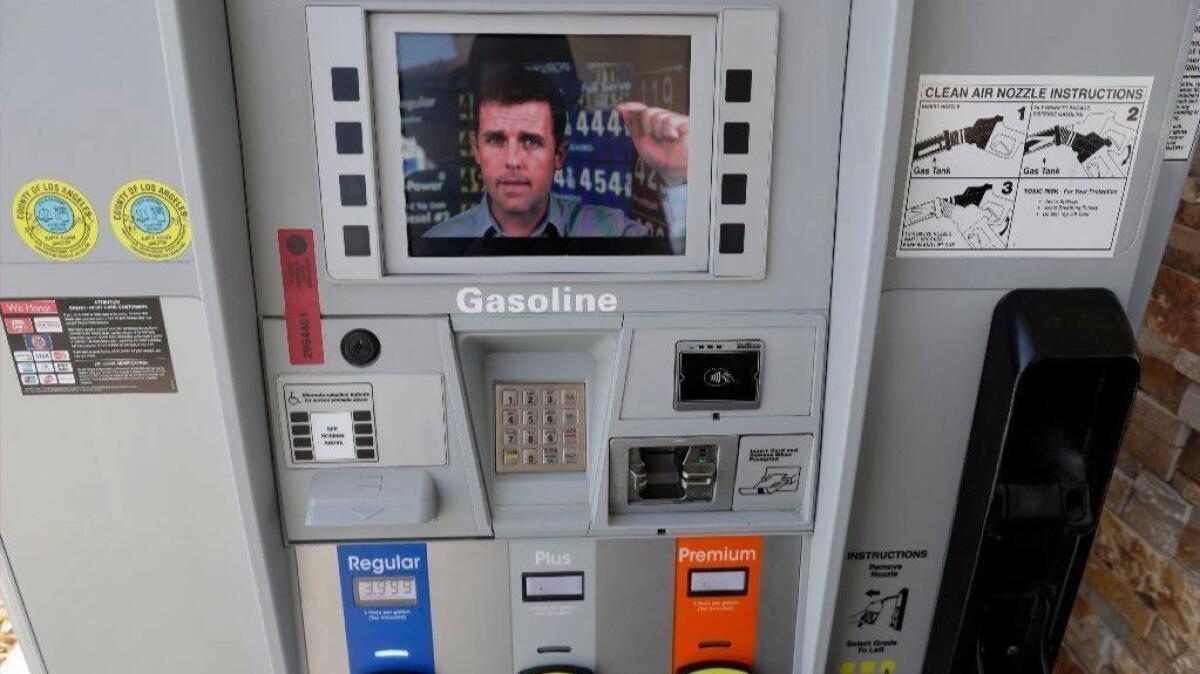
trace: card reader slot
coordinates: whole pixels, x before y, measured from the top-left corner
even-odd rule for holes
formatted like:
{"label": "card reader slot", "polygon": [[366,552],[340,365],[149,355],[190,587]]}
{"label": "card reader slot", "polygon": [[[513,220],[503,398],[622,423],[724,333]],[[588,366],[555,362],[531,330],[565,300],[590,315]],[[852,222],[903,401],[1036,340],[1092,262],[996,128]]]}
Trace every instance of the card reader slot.
{"label": "card reader slot", "polygon": [[698,647],[701,649],[718,648],[732,648],[732,642],[727,640],[706,640],[698,643]]}
{"label": "card reader slot", "polygon": [[682,445],[635,447],[629,449],[629,503],[665,503],[709,502],[713,500],[716,481],[718,448],[711,444]]}

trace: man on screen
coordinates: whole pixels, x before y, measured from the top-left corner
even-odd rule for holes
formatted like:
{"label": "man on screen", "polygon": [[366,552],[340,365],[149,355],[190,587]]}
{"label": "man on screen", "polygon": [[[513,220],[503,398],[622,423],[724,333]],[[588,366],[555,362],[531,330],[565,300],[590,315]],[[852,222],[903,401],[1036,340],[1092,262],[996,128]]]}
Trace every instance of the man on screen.
{"label": "man on screen", "polygon": [[[563,167],[567,157],[565,103],[557,87],[541,73],[515,69],[487,80],[475,98],[476,129],[469,137],[473,157],[480,168],[485,195],[479,204],[425,231],[424,237],[486,238],[491,237],[639,237],[653,234],[649,226],[628,218],[622,210],[605,206],[582,204],[579,198],[552,193],[554,173]],[[640,157],[666,182],[663,203],[672,239],[682,241],[686,204],[688,117],[670,111],[628,101],[617,106]]]}

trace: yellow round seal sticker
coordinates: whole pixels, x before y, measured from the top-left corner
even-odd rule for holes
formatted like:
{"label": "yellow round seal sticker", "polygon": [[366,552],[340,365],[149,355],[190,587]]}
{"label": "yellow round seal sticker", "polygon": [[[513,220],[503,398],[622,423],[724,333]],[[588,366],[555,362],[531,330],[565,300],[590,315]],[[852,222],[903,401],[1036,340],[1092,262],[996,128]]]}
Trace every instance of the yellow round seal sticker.
{"label": "yellow round seal sticker", "polygon": [[165,184],[151,180],[137,180],[124,185],[115,193],[110,206],[111,225],[116,236],[127,249],[145,259],[158,261],[171,260],[182,254],[190,246],[191,232],[188,210],[183,198],[174,190]]}
{"label": "yellow round seal sticker", "polygon": [[99,227],[95,211],[90,203],[82,193],[69,184],[55,179],[43,178],[25,184],[14,197],[12,208],[13,219],[19,235],[29,247],[44,257],[59,261],[75,260],[89,253],[97,242]]}

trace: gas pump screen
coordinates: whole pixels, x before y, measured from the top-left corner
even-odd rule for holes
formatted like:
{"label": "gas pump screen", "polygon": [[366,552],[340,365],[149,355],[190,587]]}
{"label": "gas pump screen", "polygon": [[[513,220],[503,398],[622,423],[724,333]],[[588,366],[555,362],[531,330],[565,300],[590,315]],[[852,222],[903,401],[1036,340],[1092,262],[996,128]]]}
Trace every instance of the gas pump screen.
{"label": "gas pump screen", "polygon": [[383,576],[381,577],[361,577],[353,579],[354,589],[354,601],[356,606],[365,607],[406,606],[417,604],[417,584],[414,576]]}
{"label": "gas pump screen", "polygon": [[410,257],[466,257],[552,255],[599,256],[684,255],[687,212],[690,125],[691,35],[511,34],[395,33],[400,109],[391,123],[399,126],[403,168],[407,235]]}
{"label": "gas pump screen", "polygon": [[744,568],[732,569],[690,570],[688,596],[696,597],[715,596],[741,596],[748,593],[748,569]]}
{"label": "gas pump screen", "polygon": [[523,585],[523,600],[527,602],[552,601],[579,601],[584,599],[584,574],[580,572],[564,572],[562,573],[526,573],[522,575]]}

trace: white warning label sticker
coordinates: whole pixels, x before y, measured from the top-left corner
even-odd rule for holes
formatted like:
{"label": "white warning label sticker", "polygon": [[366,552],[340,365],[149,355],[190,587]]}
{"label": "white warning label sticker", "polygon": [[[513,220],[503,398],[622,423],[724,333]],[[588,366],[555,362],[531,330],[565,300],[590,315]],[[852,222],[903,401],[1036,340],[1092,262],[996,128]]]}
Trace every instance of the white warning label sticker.
{"label": "white warning label sticker", "polygon": [[1194,31],[1191,40],[1174,112],[1174,120],[1168,136],[1165,160],[1188,161],[1195,144],[1198,129],[1200,129],[1200,12],[1198,12]]}
{"label": "white warning label sticker", "polygon": [[905,198],[897,250],[897,256],[1106,256],[1112,254],[1154,78],[922,76],[919,85]]}

